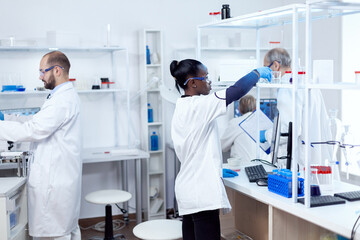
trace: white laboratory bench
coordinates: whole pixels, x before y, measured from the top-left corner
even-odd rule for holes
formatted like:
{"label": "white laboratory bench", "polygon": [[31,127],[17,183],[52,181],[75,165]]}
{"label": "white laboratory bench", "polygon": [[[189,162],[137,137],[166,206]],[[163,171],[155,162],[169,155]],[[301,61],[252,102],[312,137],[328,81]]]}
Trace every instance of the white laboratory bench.
{"label": "white laboratory bench", "polygon": [[[243,167],[240,167],[239,176],[234,178],[225,178],[224,181],[233,210],[231,214],[221,216],[222,226],[222,232],[229,231],[232,227],[248,235],[254,239],[267,239],[271,240],[294,239],[320,239],[320,236],[332,232],[350,238],[352,228],[357,218],[360,214],[360,201],[350,202],[348,201],[344,204],[325,206],[312,208],[307,208],[302,204],[293,202],[292,198],[286,198],[277,194],[268,191],[268,187],[261,187],[249,182]],[[360,190],[360,187],[334,180],[332,190],[322,191],[321,195],[332,195],[335,193]],[[358,231],[355,239],[360,239],[360,232]],[[271,171],[269,167],[265,167],[266,171]]]}
{"label": "white laboratory bench", "polygon": [[26,178],[21,177],[5,177],[0,179],[0,240],[22,240],[27,239],[25,229],[27,225],[27,194],[25,185],[26,181]]}

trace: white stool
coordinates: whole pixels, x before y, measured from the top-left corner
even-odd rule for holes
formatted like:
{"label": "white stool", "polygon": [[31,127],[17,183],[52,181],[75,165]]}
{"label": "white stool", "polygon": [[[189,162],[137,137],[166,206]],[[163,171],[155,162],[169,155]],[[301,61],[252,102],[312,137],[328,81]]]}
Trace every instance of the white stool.
{"label": "white stool", "polygon": [[103,190],[92,192],[86,195],[85,198],[86,201],[91,203],[98,204],[102,204],[106,205],[105,212],[106,213],[105,218],[105,235],[104,240],[110,240],[114,239],[113,233],[112,216],[111,204],[120,203],[125,202],[131,199],[132,195],[128,192],[114,189],[115,190]]}
{"label": "white stool", "polygon": [[181,239],[182,237],[182,222],[177,220],[173,220],[162,219],[158,220],[152,220],[140,223],[133,228],[133,234],[137,237],[141,239],[148,240],[170,240]]}

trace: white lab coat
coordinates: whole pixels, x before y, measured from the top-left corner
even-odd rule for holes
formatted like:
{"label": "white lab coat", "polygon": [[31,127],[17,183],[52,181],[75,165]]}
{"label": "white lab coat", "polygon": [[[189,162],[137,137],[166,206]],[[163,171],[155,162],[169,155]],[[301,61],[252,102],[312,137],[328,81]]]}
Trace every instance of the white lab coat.
{"label": "white lab coat", "polygon": [[196,96],[181,98],[177,100],[176,106],[172,121],[171,134],[176,154],[181,164],[180,170],[176,178],[175,187],[175,192],[180,215],[186,215],[208,210],[213,210],[223,208],[228,210],[231,209],[222,179],[222,154],[216,121],[217,117],[226,114],[226,104],[225,97],[226,89],[206,96]]}
{"label": "white lab coat", "polygon": [[[249,112],[237,118],[234,118],[230,120],[224,133],[221,138],[221,143],[222,151],[225,152],[231,150],[230,157],[239,158],[243,164],[251,163],[251,160],[257,158],[257,154],[256,143],[239,125],[242,121],[248,117],[252,112]],[[269,161],[270,157],[260,148],[260,159]]]}
{"label": "white lab coat", "polygon": [[30,163],[30,169],[27,186],[28,192],[28,209],[29,231],[30,235],[36,237],[50,237],[67,235],[77,227],[80,209],[81,190],[82,163],[80,154],[81,148],[80,119],[80,100],[72,84],[66,84],[59,88],[50,99],[46,100],[41,109],[32,119],[25,122],[20,121],[7,121],[9,118],[5,115],[5,121],[0,121],[0,140],[7,140],[17,142],[27,141],[32,142],[32,147],[34,150],[34,156]]}
{"label": "white lab coat", "polygon": [[[310,142],[322,142],[331,140],[331,133],[328,124],[328,116],[321,92],[319,89],[311,89],[309,96],[309,138]],[[304,90],[298,90],[296,96],[296,108],[298,119],[297,117],[298,143],[298,151],[293,149],[293,154],[297,152],[298,154],[298,163],[302,171],[305,159],[305,146],[303,143],[305,135],[304,129],[305,119],[304,113],[305,109],[304,94]],[[278,89],[277,106],[280,115],[281,133],[288,133],[288,124],[292,119],[292,89]],[[315,146],[310,148],[310,164],[324,164],[326,159],[331,161],[331,148],[326,145],[313,145]],[[286,156],[287,150],[287,138],[281,137],[278,157]],[[271,142],[271,131],[266,133],[266,140]]]}

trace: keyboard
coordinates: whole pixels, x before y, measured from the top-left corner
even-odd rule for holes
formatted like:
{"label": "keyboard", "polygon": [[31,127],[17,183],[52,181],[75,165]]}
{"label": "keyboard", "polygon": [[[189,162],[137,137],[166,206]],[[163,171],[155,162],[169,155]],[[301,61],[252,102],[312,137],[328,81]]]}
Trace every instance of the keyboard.
{"label": "keyboard", "polygon": [[339,197],[343,199],[345,199],[349,201],[355,201],[360,200],[360,191],[351,191],[353,192],[348,192],[338,193],[334,194],[334,196]]}
{"label": "keyboard", "polygon": [[245,167],[245,171],[248,177],[250,182],[255,182],[260,179],[266,179],[267,177],[267,173],[264,168],[263,165],[257,165],[253,166]]}
{"label": "keyboard", "polygon": [[[329,195],[326,195],[322,196],[312,196],[310,199],[310,207],[317,207],[330,205],[343,204],[345,203],[345,200],[341,199],[341,198]],[[298,201],[299,202],[303,204],[304,204],[304,198],[299,198]]]}

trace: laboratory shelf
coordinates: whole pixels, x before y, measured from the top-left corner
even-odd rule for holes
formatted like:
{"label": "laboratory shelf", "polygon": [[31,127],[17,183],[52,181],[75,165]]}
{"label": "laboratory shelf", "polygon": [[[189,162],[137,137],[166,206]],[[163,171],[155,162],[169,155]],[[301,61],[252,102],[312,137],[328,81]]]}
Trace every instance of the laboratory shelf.
{"label": "laboratory shelf", "polygon": [[342,83],[326,84],[309,84],[304,87],[306,87],[310,89],[321,89],[338,90],[358,90],[360,89],[360,85],[352,83],[340,82]]}
{"label": "laboratory shelf", "polygon": [[265,83],[258,83],[257,82],[256,87],[261,88],[271,88],[278,89],[280,88],[291,89],[295,86],[291,84],[281,84]]}
{"label": "laboratory shelf", "polygon": [[149,151],[150,154],[156,154],[163,153],[163,150],[159,150],[155,151]]}
{"label": "laboratory shelf", "polygon": [[163,124],[163,122],[152,122],[147,124],[150,126],[159,126]]}
{"label": "laboratory shelf", "polygon": [[150,65],[145,65],[148,67],[161,67],[161,64],[148,64]]}
{"label": "laboratory shelf", "polygon": [[[50,93],[50,90],[45,90],[47,91],[33,91],[15,92],[2,92],[1,91],[0,96],[3,95],[45,95]],[[123,89],[99,89],[95,90],[80,90],[76,91],[80,94],[85,93],[101,93],[120,92],[126,92],[129,90]]]}
{"label": "laboratory shelf", "polygon": [[102,52],[107,51],[111,52],[116,51],[126,51],[126,48],[118,47],[115,46],[111,47],[41,47],[21,46],[2,46],[1,48],[0,46],[0,51],[27,51],[31,52],[31,51],[35,52],[50,51],[60,50],[61,51],[74,51],[85,52]]}
{"label": "laboratory shelf", "polygon": [[[243,52],[248,51],[256,51],[256,48],[243,48],[239,47],[237,48],[233,47],[230,47],[226,48],[201,48],[202,51],[245,51]],[[270,48],[261,48],[260,51],[266,51],[270,50]]]}
{"label": "laboratory shelf", "polygon": [[159,93],[160,91],[160,89],[156,89],[158,88],[154,89],[151,89],[146,92],[150,93]]}
{"label": "laboratory shelf", "polygon": [[160,171],[153,171],[149,172],[149,175],[163,175],[164,173],[162,170]]}
{"label": "laboratory shelf", "polygon": [[[306,4],[292,4],[289,5],[240,16],[201,25],[197,26],[200,28],[233,28],[256,29],[287,25],[293,23],[293,14],[295,10],[299,13],[298,18],[298,22],[305,22],[306,18]],[[345,15],[360,13],[360,3],[356,4],[334,1],[329,1],[321,2],[315,1],[312,5],[312,13],[311,20],[325,19]]]}

